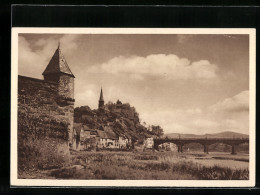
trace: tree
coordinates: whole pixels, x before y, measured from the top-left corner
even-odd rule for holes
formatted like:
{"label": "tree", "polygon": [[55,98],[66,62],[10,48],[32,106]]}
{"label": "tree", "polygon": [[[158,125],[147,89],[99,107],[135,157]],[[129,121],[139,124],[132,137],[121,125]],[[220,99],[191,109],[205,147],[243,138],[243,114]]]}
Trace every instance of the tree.
{"label": "tree", "polygon": [[106,104],[107,108],[111,111],[114,107],[115,109],[115,104],[110,101]]}
{"label": "tree", "polygon": [[160,137],[164,134],[163,131],[163,130],[159,125],[155,126],[153,125],[151,126],[152,132],[152,133]]}

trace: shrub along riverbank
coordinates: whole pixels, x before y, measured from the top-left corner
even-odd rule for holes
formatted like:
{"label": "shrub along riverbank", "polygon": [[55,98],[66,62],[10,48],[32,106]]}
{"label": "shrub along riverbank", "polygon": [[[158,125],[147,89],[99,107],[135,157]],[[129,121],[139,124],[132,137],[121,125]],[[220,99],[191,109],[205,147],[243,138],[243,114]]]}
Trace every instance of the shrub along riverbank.
{"label": "shrub along riverbank", "polygon": [[59,179],[121,179],[136,180],[138,179],[143,180],[147,179],[154,180],[158,179],[169,180],[245,180],[249,179],[249,169],[233,169],[226,167],[222,167],[214,165],[212,166],[203,166],[190,160],[186,160],[177,156],[170,155],[166,153],[140,153],[122,152],[100,153],[80,152],[72,155],[72,166],[50,172],[50,176]]}

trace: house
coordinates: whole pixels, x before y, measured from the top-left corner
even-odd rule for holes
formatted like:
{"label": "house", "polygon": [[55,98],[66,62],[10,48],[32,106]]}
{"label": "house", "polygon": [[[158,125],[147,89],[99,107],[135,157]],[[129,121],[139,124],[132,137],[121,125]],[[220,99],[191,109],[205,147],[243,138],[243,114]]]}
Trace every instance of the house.
{"label": "house", "polygon": [[118,139],[119,144],[119,148],[122,149],[128,149],[130,147],[131,143],[131,139],[129,136],[129,138],[126,136],[119,136],[119,141]]}
{"label": "house", "polygon": [[74,126],[74,138],[75,136],[74,148],[77,150],[94,150],[98,148],[102,148],[103,149],[107,148],[120,149],[125,149],[129,148],[131,144],[131,140],[130,136],[126,135],[122,135],[118,136],[112,129],[109,125],[102,125],[97,129],[92,129],[87,125],[83,125],[80,123],[76,123]]}
{"label": "house", "polygon": [[112,127],[106,126],[105,127],[105,131],[107,138],[107,144],[109,148],[119,148],[119,142],[118,135],[110,128]]}
{"label": "house", "polygon": [[154,141],[152,137],[150,138],[146,138],[144,141],[144,148],[148,148],[152,149],[154,145]]}
{"label": "house", "polygon": [[96,149],[97,146],[98,148],[99,142],[99,136],[96,130],[90,128],[86,125],[82,125],[81,123],[74,123],[73,135],[73,149],[78,150],[89,150]]}
{"label": "house", "polygon": [[85,125],[83,125],[82,132],[82,138],[92,138],[97,136],[97,130],[89,128],[89,126]]}
{"label": "house", "polygon": [[[104,149],[105,148],[119,148],[119,142],[118,137],[114,132],[109,126],[104,126],[100,127],[97,131],[99,138],[99,147]],[[105,130],[100,130],[103,129]]]}

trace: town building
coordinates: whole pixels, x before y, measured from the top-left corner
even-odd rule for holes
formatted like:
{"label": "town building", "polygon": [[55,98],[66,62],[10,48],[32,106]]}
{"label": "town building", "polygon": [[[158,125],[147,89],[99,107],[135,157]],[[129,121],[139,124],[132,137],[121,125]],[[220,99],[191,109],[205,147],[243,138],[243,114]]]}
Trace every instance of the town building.
{"label": "town building", "polygon": [[152,149],[154,145],[154,141],[152,137],[148,138],[147,137],[144,141],[144,148],[147,148]]}
{"label": "town building", "polygon": [[125,135],[118,136],[112,129],[110,126],[106,125],[102,125],[97,129],[92,129],[87,126],[88,125],[83,125],[80,123],[74,123],[74,134],[73,149],[80,151],[81,150],[86,150],[107,149],[129,149],[131,144],[131,138],[129,138]]}
{"label": "town building", "polygon": [[101,126],[97,132],[100,137],[99,140],[100,138],[100,148],[104,149],[107,148],[117,148],[118,150],[119,146],[119,142],[118,137],[111,128],[112,127],[106,126]]}
{"label": "town building", "polygon": [[[84,125],[80,123],[74,123],[74,136],[73,149],[78,150],[85,150],[106,149],[129,149],[131,144],[131,137],[128,135],[119,135],[114,132],[108,121],[107,124],[101,124],[98,129],[92,129],[90,126],[86,125],[86,122],[96,120],[97,116],[87,115],[85,114],[80,117],[84,121]],[[101,89],[99,101],[99,109],[106,110],[106,108],[104,105],[104,101],[102,87]],[[118,99],[117,104],[117,105],[121,106],[123,105]]]}
{"label": "town building", "polygon": [[73,149],[80,151],[81,150],[86,150],[107,149],[129,149],[131,144],[131,139],[129,136],[123,135],[117,135],[109,125],[102,125],[97,129],[92,129],[87,126],[88,125],[83,125],[80,123],[74,123],[74,136]]}
{"label": "town building", "polygon": [[131,146],[131,138],[129,137],[123,136],[119,136],[119,140],[118,141],[120,150],[121,149],[129,149]]}

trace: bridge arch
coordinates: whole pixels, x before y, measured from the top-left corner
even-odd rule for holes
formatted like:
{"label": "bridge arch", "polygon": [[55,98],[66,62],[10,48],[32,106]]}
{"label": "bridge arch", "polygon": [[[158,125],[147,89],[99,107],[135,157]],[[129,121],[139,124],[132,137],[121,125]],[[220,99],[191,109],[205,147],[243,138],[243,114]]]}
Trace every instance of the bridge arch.
{"label": "bridge arch", "polygon": [[185,143],[183,146],[183,151],[189,151],[191,152],[194,151],[192,152],[197,151],[202,151],[206,152],[205,145],[203,143],[195,142],[188,142],[190,143]]}
{"label": "bridge arch", "polygon": [[232,150],[231,154],[236,154],[236,153],[235,149],[237,145],[244,143],[249,143],[249,139],[247,138],[240,138],[236,139],[228,138],[216,138],[206,139],[208,138],[202,139],[203,138],[198,139],[194,138],[176,139],[172,138],[173,139],[165,138],[163,139],[154,139],[154,149],[159,150],[158,146],[161,144],[166,143],[173,143],[177,145],[178,147],[178,152],[183,152],[183,147],[185,144],[194,143],[198,143],[204,146],[204,152],[207,153],[209,152],[209,145],[211,145],[217,143],[222,143],[231,146]]}

